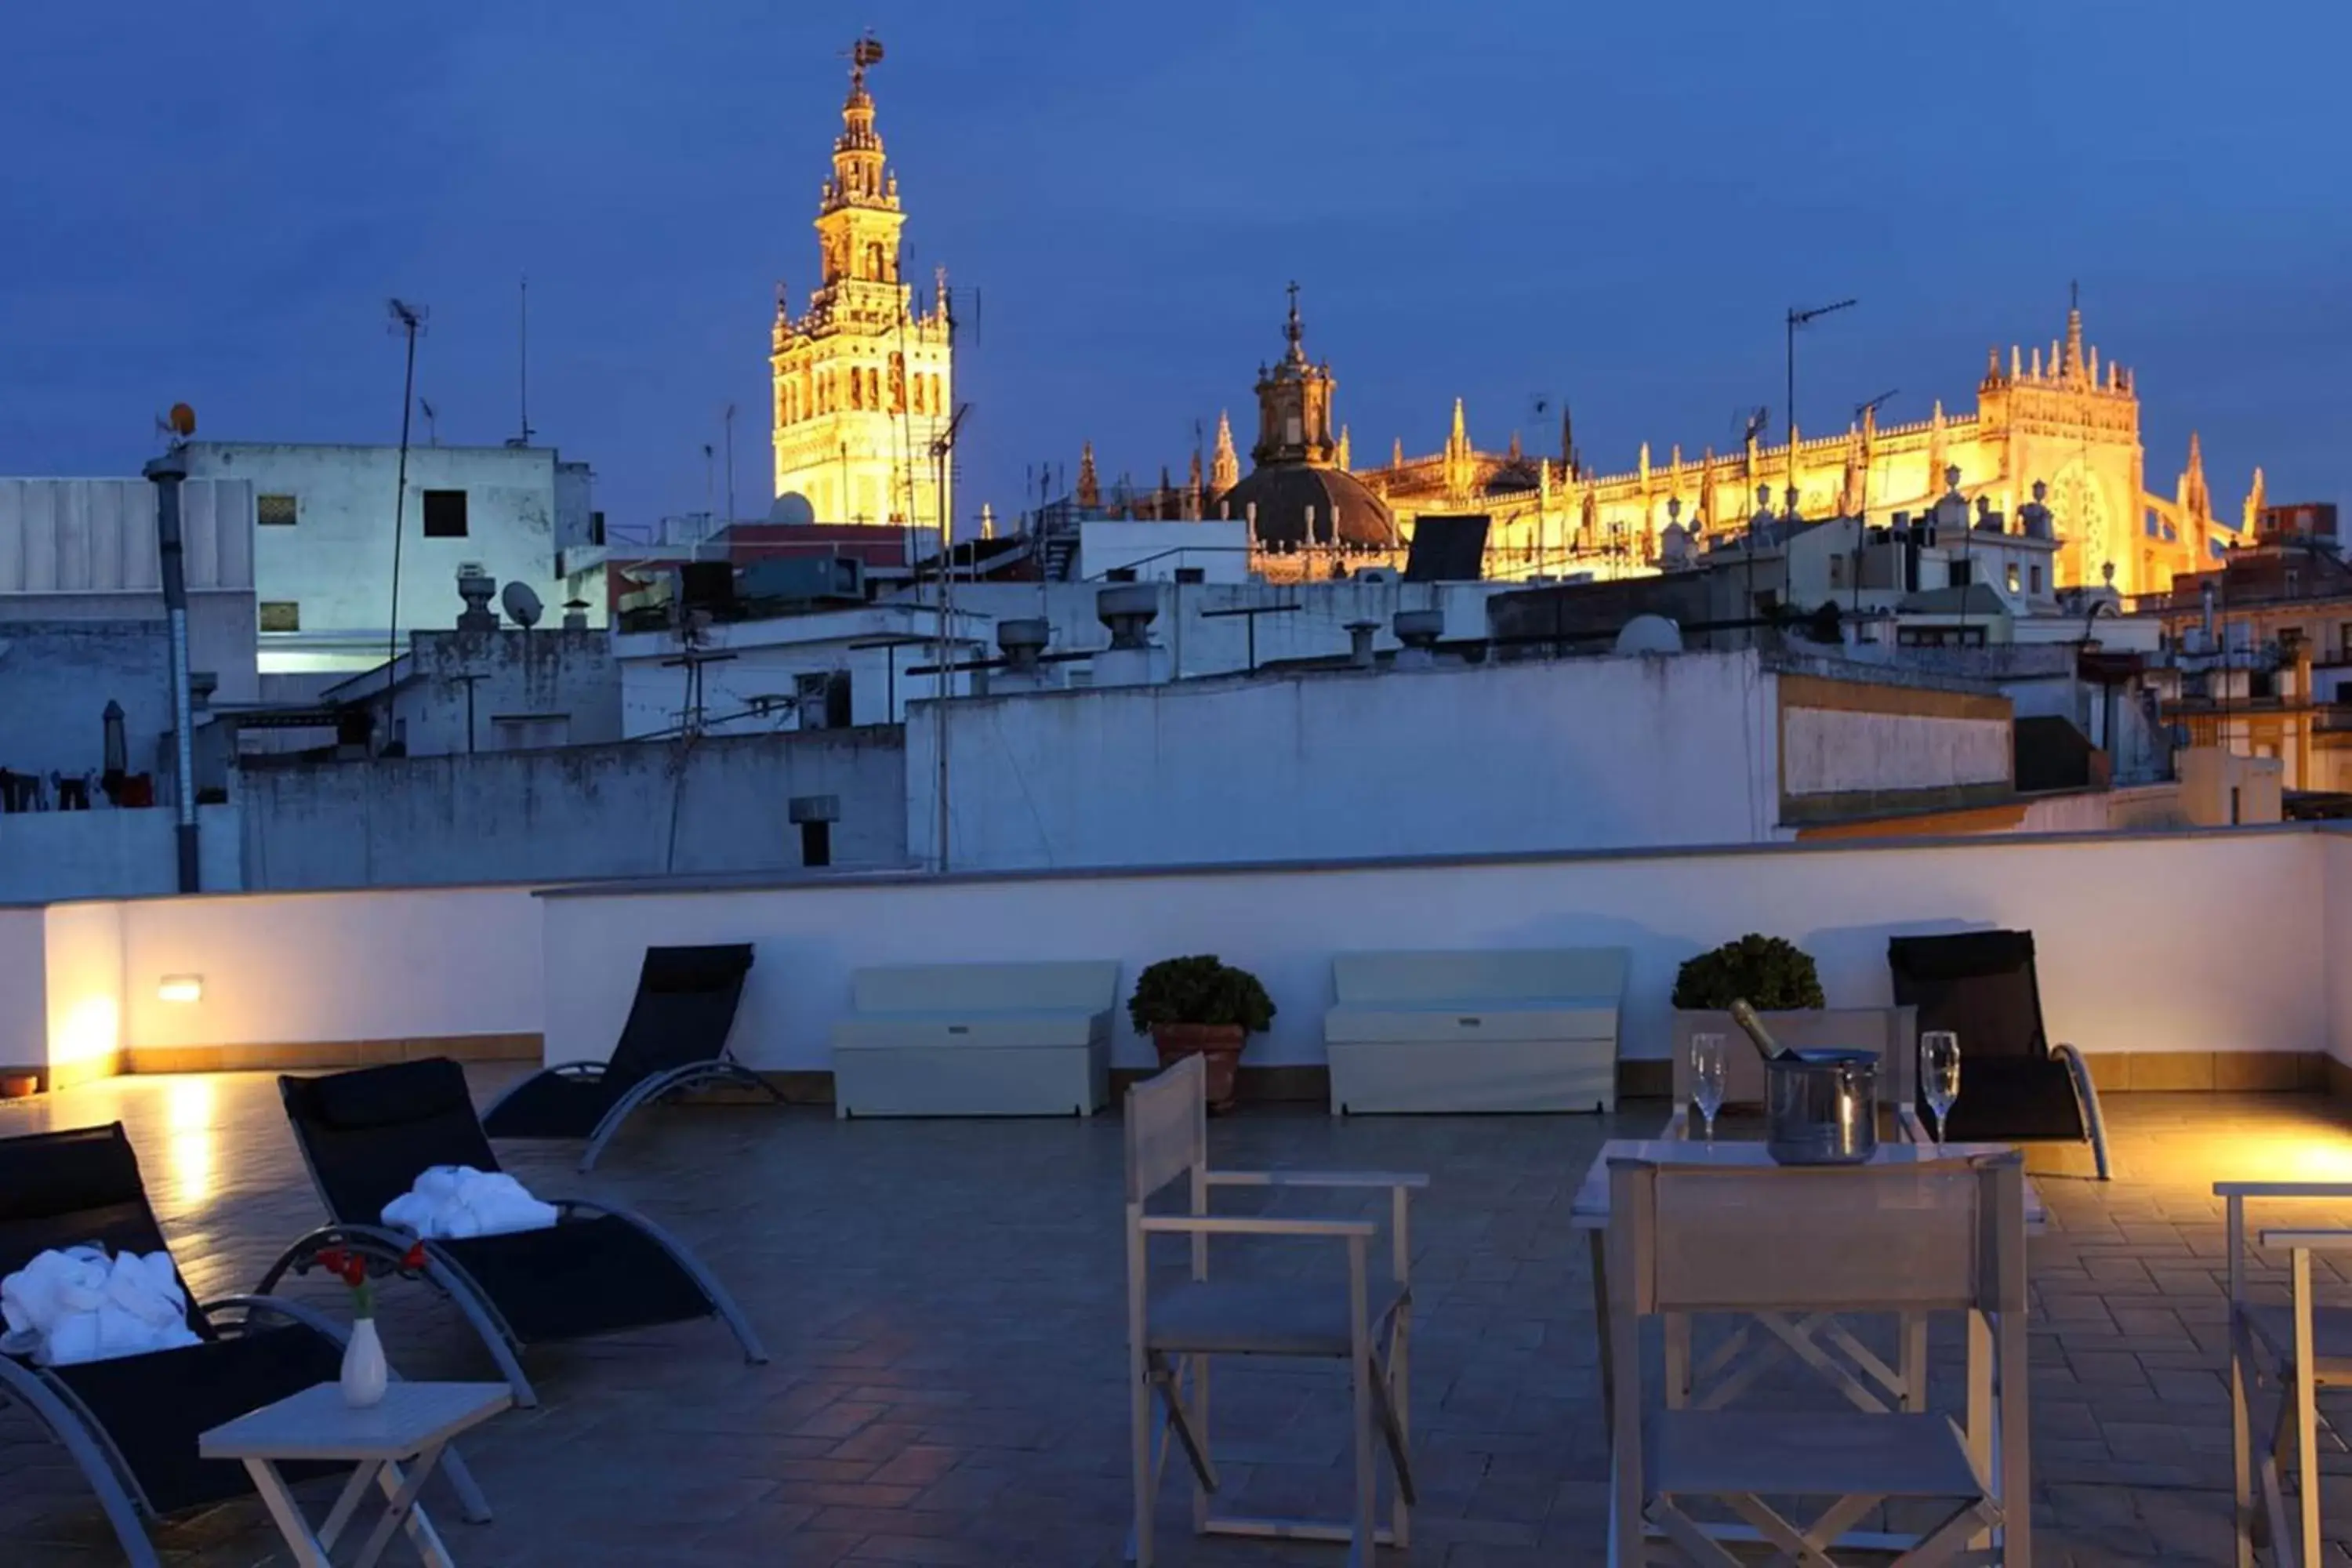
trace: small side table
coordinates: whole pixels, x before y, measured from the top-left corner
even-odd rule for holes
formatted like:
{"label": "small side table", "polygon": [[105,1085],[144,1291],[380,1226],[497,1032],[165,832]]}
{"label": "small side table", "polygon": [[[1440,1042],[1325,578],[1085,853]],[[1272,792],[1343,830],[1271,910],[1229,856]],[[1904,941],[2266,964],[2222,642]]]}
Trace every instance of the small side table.
{"label": "small side table", "polygon": [[[386,1510],[365,1542],[355,1568],[374,1568],[396,1527],[404,1525],[422,1560],[435,1568],[454,1568],[454,1563],[416,1499],[452,1437],[511,1407],[509,1384],[394,1381],[378,1405],[359,1410],[345,1405],[338,1384],[319,1384],[202,1434],[198,1452],[205,1458],[242,1460],[299,1568],[331,1568],[329,1552],[350,1521],[371,1481],[377,1484],[388,1499]],[[352,1462],[357,1467],[320,1530],[314,1534],[277,1468],[278,1462]]]}

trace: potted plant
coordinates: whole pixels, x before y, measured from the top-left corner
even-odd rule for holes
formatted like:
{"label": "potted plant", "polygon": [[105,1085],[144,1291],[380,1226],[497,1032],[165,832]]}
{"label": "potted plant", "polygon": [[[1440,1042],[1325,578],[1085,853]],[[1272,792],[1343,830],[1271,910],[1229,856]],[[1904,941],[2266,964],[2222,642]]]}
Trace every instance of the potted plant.
{"label": "potted plant", "polygon": [[1814,959],[1784,939],[1750,933],[1685,962],[1679,969],[1671,1005],[1680,1011],[1718,1011],[1728,1008],[1735,1000],[1745,1000],[1760,1012],[1821,1009],[1826,1005]]}
{"label": "potted plant", "polygon": [[1161,960],[1142,970],[1127,1007],[1136,1032],[1151,1035],[1163,1068],[1192,1054],[1205,1058],[1208,1100],[1213,1110],[1228,1110],[1234,1102],[1237,1063],[1249,1035],[1267,1030],[1277,1010],[1260,981],[1249,972],[1224,964],[1213,954]]}

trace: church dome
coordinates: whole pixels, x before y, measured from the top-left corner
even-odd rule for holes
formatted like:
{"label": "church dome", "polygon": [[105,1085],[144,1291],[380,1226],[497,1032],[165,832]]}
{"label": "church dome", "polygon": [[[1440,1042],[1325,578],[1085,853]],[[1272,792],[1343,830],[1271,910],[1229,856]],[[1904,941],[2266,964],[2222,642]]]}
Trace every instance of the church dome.
{"label": "church dome", "polygon": [[[1256,507],[1255,534],[1260,544],[1281,548],[1337,542],[1360,548],[1391,549],[1397,542],[1392,516],[1387,504],[1360,481],[1340,468],[1275,463],[1256,468],[1219,499],[1234,520],[1246,518],[1253,504]],[[1307,511],[1313,510],[1313,538],[1308,537]]]}

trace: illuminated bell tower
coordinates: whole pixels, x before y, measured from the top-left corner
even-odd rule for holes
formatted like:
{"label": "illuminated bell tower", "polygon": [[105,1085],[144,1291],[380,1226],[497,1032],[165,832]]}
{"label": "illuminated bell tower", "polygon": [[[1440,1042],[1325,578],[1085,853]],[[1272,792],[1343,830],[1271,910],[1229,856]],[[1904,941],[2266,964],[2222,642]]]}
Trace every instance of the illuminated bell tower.
{"label": "illuminated bell tower", "polygon": [[865,75],[884,51],[870,37],[853,47],[850,89],[814,226],[821,244],[821,283],[797,319],[780,284],[772,338],[774,489],[806,497],[818,521],[936,526],[943,514],[931,447],[948,426],[952,396],[950,298],[942,268],[930,306],[918,312],[910,286],[900,275],[900,234],[905,220],[895,174],[888,168]]}

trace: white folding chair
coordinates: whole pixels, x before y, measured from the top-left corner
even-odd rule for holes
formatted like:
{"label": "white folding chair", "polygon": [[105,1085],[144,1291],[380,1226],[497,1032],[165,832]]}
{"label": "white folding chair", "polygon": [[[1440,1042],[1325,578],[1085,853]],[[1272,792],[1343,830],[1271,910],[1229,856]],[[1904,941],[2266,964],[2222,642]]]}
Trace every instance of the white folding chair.
{"label": "white folding chair", "polygon": [[[1900,1565],[1971,1562],[2021,1568],[2030,1563],[2024,1190],[2021,1156],[2012,1153],[1907,1164],[1787,1169],[1612,1163],[1610,1348],[1615,1389],[1611,1561],[1619,1568],[1640,1568],[1658,1545],[1704,1568],[1735,1568],[1729,1542],[1760,1542],[1808,1568],[1835,1568],[1834,1550],[1891,1552]],[[1780,1315],[1853,1311],[1967,1313],[1969,1360],[1965,1428],[1937,1410],[1787,1411],[1756,1407],[1644,1409],[1640,1321],[1643,1316],[1725,1311]],[[1888,1501],[1947,1509],[1923,1531],[1898,1533],[1857,1528]],[[1740,1524],[1701,1522],[1685,1505],[1704,1498],[1727,1508]],[[1784,1512],[1792,1499],[1830,1499],[1806,1523]]]}
{"label": "white folding chair", "polygon": [[[2352,1184],[2221,1182],[2212,1191],[2225,1200],[2230,1308],[2230,1354],[2235,1492],[2236,1561],[2240,1568],[2252,1568],[2257,1543],[2268,1545],[2274,1564],[2308,1568],[2321,1562],[2316,1394],[2320,1388],[2352,1385],[2352,1308],[2316,1306],[2312,1291],[2313,1252],[2352,1252],[2352,1231],[2338,1229],[2265,1229],[2257,1234],[2260,1247],[2289,1252],[2292,1299],[2284,1305],[2253,1302],[2247,1289],[2245,1212],[2246,1199],[2320,1199],[2352,1205]],[[2267,1385],[2277,1390],[2278,1405],[2268,1450],[2257,1463],[2252,1449],[2252,1392]],[[2291,1447],[2297,1478],[2296,1515],[2288,1516],[2282,1473]]]}
{"label": "white folding chair", "polygon": [[[1156,1503],[1171,1445],[1181,1447],[1194,1475],[1193,1525],[1198,1533],[1348,1542],[1350,1564],[1370,1568],[1378,1544],[1407,1545],[1413,1491],[1409,1447],[1409,1192],[1426,1184],[1426,1176],[1391,1173],[1212,1171],[1207,1167],[1205,1078],[1202,1058],[1193,1056],[1129,1090],[1126,1099],[1129,1333],[1135,1516],[1127,1555],[1141,1568],[1151,1568]],[[1235,1516],[1213,1512],[1209,1500],[1219,1486],[1209,1431],[1209,1357],[1221,1354],[1339,1360],[1351,1367],[1355,1507],[1347,1522]],[[1220,1186],[1271,1188],[1387,1188],[1391,1194],[1391,1279],[1374,1290],[1368,1278],[1368,1248],[1381,1227],[1370,1220],[1210,1215],[1209,1190]],[[1207,1242],[1215,1236],[1336,1239],[1346,1246],[1348,1275],[1344,1294],[1333,1284],[1211,1281]],[[1160,1236],[1185,1236],[1192,1241],[1189,1277],[1154,1288],[1150,1242]],[[1396,1476],[1389,1526],[1377,1528],[1377,1445],[1384,1447]],[[1150,1199],[1181,1180],[1189,1182],[1184,1213],[1148,1214]]]}

